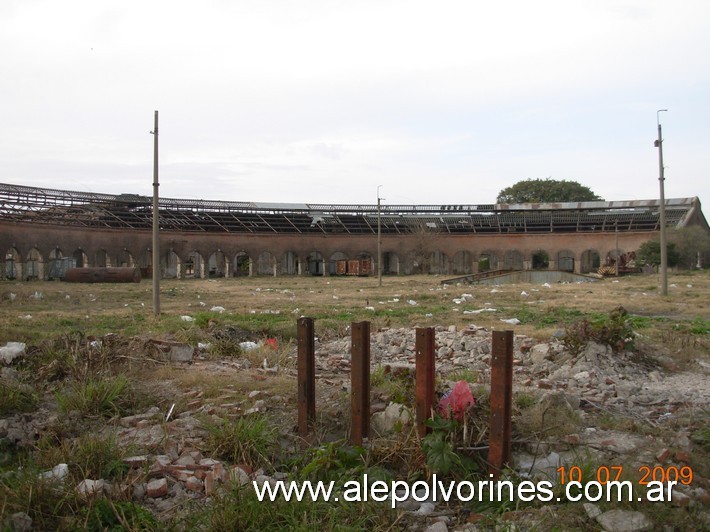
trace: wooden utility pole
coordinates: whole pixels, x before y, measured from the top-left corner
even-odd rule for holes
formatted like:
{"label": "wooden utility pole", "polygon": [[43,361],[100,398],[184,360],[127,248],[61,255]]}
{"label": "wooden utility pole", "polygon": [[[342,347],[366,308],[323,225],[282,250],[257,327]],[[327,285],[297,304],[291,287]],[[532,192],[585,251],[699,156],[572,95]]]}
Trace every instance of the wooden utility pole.
{"label": "wooden utility pole", "polygon": [[154,155],[153,178],[153,204],[152,249],[152,271],[154,316],[160,316],[160,261],[159,238],[159,192],[159,177],[158,170],[159,166],[158,149],[158,111],[156,110],[154,114],[154,130],[151,132],[154,136]]}

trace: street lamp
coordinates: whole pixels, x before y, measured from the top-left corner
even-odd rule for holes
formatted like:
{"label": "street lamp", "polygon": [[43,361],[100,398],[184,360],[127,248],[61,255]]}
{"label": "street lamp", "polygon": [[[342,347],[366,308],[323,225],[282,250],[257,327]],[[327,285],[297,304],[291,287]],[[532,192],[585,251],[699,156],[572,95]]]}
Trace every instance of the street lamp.
{"label": "street lamp", "polygon": [[381,206],[380,189],[382,185],[378,185],[377,190],[377,251],[378,259],[377,257],[378,280],[378,287],[382,287],[382,260],[381,237]]}
{"label": "street lamp", "polygon": [[660,246],[661,262],[660,266],[661,274],[661,296],[667,296],[668,292],[667,267],[666,221],[665,213],[664,174],[663,155],[662,144],[663,143],[661,126],[659,116],[660,112],[667,112],[667,109],[662,109],[657,111],[657,121],[658,137],[654,144],[659,150],[659,175],[660,197]]}

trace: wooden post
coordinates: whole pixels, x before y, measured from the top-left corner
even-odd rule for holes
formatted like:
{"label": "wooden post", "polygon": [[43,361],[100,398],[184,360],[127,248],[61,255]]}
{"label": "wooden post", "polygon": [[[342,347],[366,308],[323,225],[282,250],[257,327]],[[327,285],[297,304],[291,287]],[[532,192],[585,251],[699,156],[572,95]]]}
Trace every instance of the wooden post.
{"label": "wooden post", "polygon": [[435,344],[435,333],[434,328],[416,328],[415,346],[416,356],[415,360],[416,368],[416,374],[415,378],[416,382],[416,418],[417,430],[420,437],[424,437],[427,432],[425,421],[431,417],[434,404],[435,389],[434,388],[435,366],[434,350]]}
{"label": "wooden post", "polygon": [[351,330],[351,411],[352,417],[350,442],[354,445],[362,445],[363,439],[369,437],[370,415],[370,321],[352,323]]}
{"label": "wooden post", "polygon": [[491,410],[490,419],[490,438],[488,459],[489,465],[489,473],[493,475],[493,479],[497,480],[504,465],[508,463],[511,457],[512,439],[511,425],[512,405],[513,336],[513,331],[494,331],[492,339],[491,379],[490,406]]}
{"label": "wooden post", "polygon": [[298,384],[298,432],[300,436],[306,437],[315,418],[315,361],[314,322],[312,318],[301,317],[297,323],[297,362]]}

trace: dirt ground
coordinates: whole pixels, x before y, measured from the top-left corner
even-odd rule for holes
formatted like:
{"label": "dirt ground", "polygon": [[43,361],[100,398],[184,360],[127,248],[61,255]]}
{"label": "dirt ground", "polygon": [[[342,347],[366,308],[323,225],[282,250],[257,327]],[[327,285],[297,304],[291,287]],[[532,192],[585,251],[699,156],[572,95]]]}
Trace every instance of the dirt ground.
{"label": "dirt ground", "polygon": [[[483,463],[487,442],[491,331],[514,330],[514,451],[509,473],[513,479],[553,477],[576,466],[592,472],[616,465],[636,483],[645,471],[692,472],[692,481],[681,485],[673,502],[582,505],[578,503],[482,507],[459,502],[398,508],[389,525],[396,528],[465,530],[513,523],[521,529],[615,529],[604,520],[616,516],[624,523],[640,519],[651,529],[707,527],[710,486],[710,408],[709,273],[672,273],[667,297],[659,296],[657,276],[622,277],[587,283],[540,285],[441,285],[442,278],[423,276],[384,279],[382,288],[374,278],[256,278],[168,281],[161,282],[161,316],[154,317],[150,282],[132,284],[0,283],[0,346],[19,341],[26,345],[23,355],[5,364],[2,380],[33,387],[40,399],[29,409],[6,411],[0,420],[0,436],[47,469],[70,460],[67,441],[79,441],[88,432],[116,437],[119,446],[148,461],[140,472],[120,478],[131,487],[129,499],[146,507],[165,524],[190,502],[209,507],[217,497],[210,482],[225,486],[243,471],[249,479],[281,479],[286,458],[306,453],[309,448],[345,443],[349,434],[350,362],[350,324],[359,320],[371,322],[373,434],[368,444],[368,465],[385,466],[401,478],[430,475],[433,470],[418,450],[407,460],[396,453],[418,444],[405,415],[388,426],[383,412],[391,403],[411,409],[415,327],[436,328],[437,394],[445,393],[458,380],[467,380],[478,402],[466,440],[457,441],[458,449]],[[247,464],[236,455],[230,460],[209,447],[205,419],[233,421],[254,415],[267,417],[278,429],[280,450],[268,460]],[[130,407],[112,415],[83,417],[76,409],[62,410],[57,400],[70,384],[98,375],[127,375],[132,385]],[[316,330],[317,418],[312,435],[305,441],[294,432],[297,418],[296,321],[301,316],[314,317]],[[591,341],[576,352],[561,340],[579,319],[602,320],[622,305],[634,334],[626,349]],[[3,521],[18,529],[15,507],[6,494]],[[150,492],[151,482],[165,479],[167,493]],[[35,528],[43,521],[30,510],[26,512]],[[183,359],[178,346],[189,346],[189,356]],[[77,473],[73,481],[94,480]]]}

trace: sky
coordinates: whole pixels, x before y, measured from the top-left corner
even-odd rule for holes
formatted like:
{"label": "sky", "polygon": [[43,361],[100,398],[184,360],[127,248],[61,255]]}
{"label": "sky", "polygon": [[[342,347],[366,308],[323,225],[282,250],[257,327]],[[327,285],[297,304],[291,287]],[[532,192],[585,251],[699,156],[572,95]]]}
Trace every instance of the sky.
{"label": "sky", "polygon": [[695,197],[710,203],[710,3],[705,0],[488,1],[462,0],[191,0],[1,0],[0,5],[0,182],[99,193],[153,194],[153,114],[159,110],[159,178],[162,197],[239,201],[348,204],[389,204],[492,204],[501,190],[527,178],[579,181],[605,200],[645,200],[659,197],[657,119],[662,123],[666,198]]}

